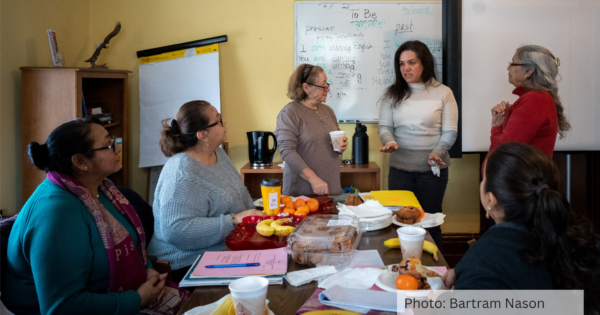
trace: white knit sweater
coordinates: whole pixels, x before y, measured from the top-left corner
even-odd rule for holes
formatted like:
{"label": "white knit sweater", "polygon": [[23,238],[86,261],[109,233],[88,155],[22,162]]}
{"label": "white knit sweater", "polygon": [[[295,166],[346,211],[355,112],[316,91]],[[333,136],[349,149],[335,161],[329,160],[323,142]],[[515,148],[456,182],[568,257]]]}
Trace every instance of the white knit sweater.
{"label": "white knit sweater", "polygon": [[447,165],[439,167],[444,168],[451,164],[448,152],[456,140],[457,134],[458,112],[457,104],[452,92],[449,88],[434,80],[431,85],[427,86],[423,83],[409,83],[412,92],[411,96],[393,109],[389,100],[383,100],[380,107],[378,131],[381,141],[385,145],[393,141],[398,144],[399,149],[390,154],[389,165],[400,170],[424,172],[432,169],[428,164],[429,153],[437,153]]}
{"label": "white knit sweater", "polygon": [[156,189],[153,207],[155,233],[148,248],[148,254],[157,256],[159,260],[169,260],[172,269],[179,269],[191,265],[199,255],[207,251],[221,251],[225,249],[224,238],[230,234],[233,229],[231,214],[236,214],[246,210],[254,208],[252,199],[247,189],[242,182],[239,174],[230,160],[222,149],[218,147],[217,152],[218,162],[212,166],[207,166],[199,162],[186,153],[179,153],[170,158],[165,165],[160,175]]}

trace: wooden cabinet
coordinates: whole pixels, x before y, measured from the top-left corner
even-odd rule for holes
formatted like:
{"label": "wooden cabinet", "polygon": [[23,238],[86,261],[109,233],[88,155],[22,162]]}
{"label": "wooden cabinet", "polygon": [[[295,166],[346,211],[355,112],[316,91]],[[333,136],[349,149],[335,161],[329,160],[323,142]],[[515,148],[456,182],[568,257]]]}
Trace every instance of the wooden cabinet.
{"label": "wooden cabinet", "polygon": [[61,124],[78,117],[83,117],[82,97],[86,104],[104,104],[105,112],[112,113],[112,123],[104,126],[111,135],[123,138],[123,166],[121,170],[109,177],[117,186],[128,186],[129,152],[129,126],[128,75],[131,71],[119,70],[80,68],[21,67],[22,119],[22,150],[23,202],[25,202],[45,177],[45,173],[37,169],[29,160],[27,152],[27,145],[34,141],[42,144],[53,130]]}
{"label": "wooden cabinet", "polygon": [[[353,164],[349,165],[345,165],[340,169],[341,183],[342,188],[352,186],[356,187],[362,192],[367,192],[376,190],[380,190],[380,168],[375,162],[369,162],[369,164],[357,165]],[[283,176],[283,168],[276,165],[281,162],[273,162],[274,166],[256,167],[252,167],[249,162],[240,169],[241,177],[243,182],[248,189],[252,198],[261,198],[261,192],[260,185],[263,179],[268,178],[273,178],[282,180]]]}

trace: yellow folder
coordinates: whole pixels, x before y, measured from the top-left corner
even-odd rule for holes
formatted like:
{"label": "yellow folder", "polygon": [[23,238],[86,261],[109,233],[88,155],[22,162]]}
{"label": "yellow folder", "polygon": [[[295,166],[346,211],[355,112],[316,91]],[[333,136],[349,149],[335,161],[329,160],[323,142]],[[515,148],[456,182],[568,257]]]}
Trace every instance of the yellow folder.
{"label": "yellow folder", "polygon": [[414,193],[410,191],[398,190],[390,190],[388,191],[371,191],[370,193],[372,197],[376,200],[383,206],[389,207],[394,206],[410,206],[421,207]]}

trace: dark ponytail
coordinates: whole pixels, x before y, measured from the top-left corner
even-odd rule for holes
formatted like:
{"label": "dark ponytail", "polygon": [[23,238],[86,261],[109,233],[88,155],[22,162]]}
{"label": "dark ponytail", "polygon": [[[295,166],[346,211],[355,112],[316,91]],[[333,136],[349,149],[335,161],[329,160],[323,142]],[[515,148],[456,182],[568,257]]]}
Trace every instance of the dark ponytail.
{"label": "dark ponytail", "polygon": [[160,146],[161,150],[166,157],[170,157],[178,153],[182,152],[186,149],[195,146],[198,140],[196,136],[197,132],[205,129],[209,124],[210,119],[204,112],[212,105],[205,101],[191,101],[183,105],[178,112],[176,120],[168,118],[162,121],[163,129],[161,133]]}
{"label": "dark ponytail", "polygon": [[91,123],[101,124],[98,120],[90,116],[84,119],[80,118],[74,119],[61,125],[52,131],[44,144],[33,142],[28,145],[28,154],[31,161],[37,168],[46,172],[55,171],[68,175],[72,175],[72,163],[71,158],[77,154],[82,154],[88,158],[92,158],[95,152],[89,152],[92,148],[94,141],[91,137]]}
{"label": "dark ponytail", "polygon": [[554,289],[566,289],[585,290],[584,295],[586,313],[593,310],[600,310],[600,250],[590,222],[571,210],[569,204],[557,190],[559,178],[558,168],[542,151],[526,144],[516,143],[507,143],[494,150],[489,158],[485,170],[486,180],[484,191],[493,193],[504,210],[505,221],[523,224],[530,232],[529,242],[521,253],[521,258],[530,263],[544,263],[552,277]]}

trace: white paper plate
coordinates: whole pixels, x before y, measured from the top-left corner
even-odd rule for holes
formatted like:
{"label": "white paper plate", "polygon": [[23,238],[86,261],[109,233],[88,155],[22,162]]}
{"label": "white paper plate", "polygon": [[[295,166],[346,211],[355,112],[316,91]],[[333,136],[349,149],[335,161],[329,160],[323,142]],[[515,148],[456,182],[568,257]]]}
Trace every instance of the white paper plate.
{"label": "white paper plate", "polygon": [[[396,288],[396,282],[397,276],[389,272],[384,271],[378,278],[375,284],[383,290],[390,292],[396,292],[400,291]],[[429,295],[433,290],[402,290],[402,292],[406,293],[408,297],[425,297]],[[432,271],[441,276],[443,275],[436,270],[425,266],[424,267]]]}
{"label": "white paper plate", "polygon": [[[263,201],[261,197],[260,199],[258,199],[254,201],[253,200],[253,205],[256,207],[263,207]],[[292,201],[296,201],[297,198],[296,197],[292,197]],[[286,205],[282,204],[279,206],[282,207]]]}
{"label": "white paper plate", "polygon": [[[392,222],[397,225],[400,226],[411,226],[416,227],[429,228],[439,226],[444,223],[444,219],[433,224],[423,225],[420,223],[412,224],[407,224],[399,222],[396,219],[396,215],[393,215],[392,218]],[[423,220],[428,220],[428,215],[432,215],[431,214],[425,213]]]}

